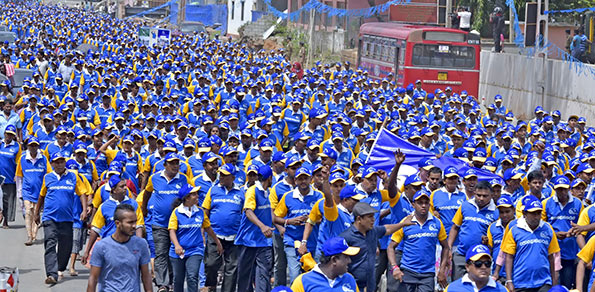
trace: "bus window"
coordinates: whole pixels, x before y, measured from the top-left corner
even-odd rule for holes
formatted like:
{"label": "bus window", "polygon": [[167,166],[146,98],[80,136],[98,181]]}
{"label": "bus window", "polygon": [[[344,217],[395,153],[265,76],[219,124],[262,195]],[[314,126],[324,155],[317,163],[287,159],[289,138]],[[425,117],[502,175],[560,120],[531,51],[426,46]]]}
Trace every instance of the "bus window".
{"label": "bus window", "polygon": [[386,62],[390,62],[392,61],[393,53],[391,51],[392,48],[388,45],[385,45],[385,56],[384,58]]}
{"label": "bus window", "polygon": [[438,44],[416,44],[413,48],[412,64],[417,66],[428,67],[440,67],[463,68],[473,68],[475,65],[475,51],[473,47],[467,46],[454,46]]}
{"label": "bus window", "polygon": [[394,65],[394,72],[395,74],[398,73],[399,63],[399,57],[398,59],[399,53],[399,47],[391,47],[393,56],[392,62]]}

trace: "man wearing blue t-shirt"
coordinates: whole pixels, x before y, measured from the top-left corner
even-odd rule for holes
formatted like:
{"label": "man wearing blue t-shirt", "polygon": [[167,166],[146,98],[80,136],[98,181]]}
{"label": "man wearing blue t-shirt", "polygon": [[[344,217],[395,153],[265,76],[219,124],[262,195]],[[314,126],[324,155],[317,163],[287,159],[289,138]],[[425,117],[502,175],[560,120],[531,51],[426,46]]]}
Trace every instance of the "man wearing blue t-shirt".
{"label": "man wearing blue t-shirt", "polygon": [[557,283],[557,275],[555,271],[554,254],[561,251],[554,230],[550,224],[541,220],[543,209],[542,204],[536,196],[529,195],[525,202],[523,210],[523,217],[518,219],[516,225],[509,228],[504,237],[501,247],[501,251],[506,254],[506,287],[511,291],[526,291],[545,292]]}
{"label": "man wearing blue t-shirt", "polygon": [[[437,276],[437,280],[441,287],[445,287],[447,282],[446,278],[446,274],[448,270],[448,256],[450,252],[445,228],[440,219],[434,216],[429,212],[430,206],[430,196],[428,192],[424,190],[420,190],[413,196],[413,203],[414,211],[411,217],[406,217],[403,221],[408,220],[414,224],[404,227],[393,234],[387,250],[388,259],[390,263],[392,276],[400,282],[398,292],[420,291],[429,292],[434,291],[436,271],[436,248],[439,243],[442,247],[440,268]],[[395,253],[395,247],[403,241],[403,253],[400,264],[397,265]]]}
{"label": "man wearing blue t-shirt", "polygon": [[41,220],[44,231],[45,260],[46,278],[45,283],[49,285],[55,285],[60,279],[67,266],[72,248],[73,240],[73,223],[75,214],[74,205],[75,196],[80,196],[81,207],[82,209],[80,216],[81,221],[84,221],[86,217],[87,195],[85,186],[77,174],[66,170],[66,161],[61,152],[56,152],[51,157],[51,163],[54,171],[45,175],[42,184],[38,201],[35,208],[34,216],[34,220],[38,225],[40,221],[40,212],[43,207],[43,214]]}
{"label": "man wearing blue t-shirt", "polygon": [[460,279],[453,282],[446,288],[444,292],[452,291],[453,292],[472,292],[476,291],[489,292],[507,292],[508,290],[501,284],[490,277],[491,271],[492,259],[489,248],[487,246],[478,244],[469,249],[466,254],[466,269],[467,273]]}
{"label": "man wearing blue t-shirt", "polygon": [[[452,256],[453,260],[453,269],[452,280],[460,279],[466,273],[465,262],[465,255],[469,247],[476,244],[480,244],[483,236],[487,235],[487,230],[490,224],[498,219],[498,211],[495,204],[492,199],[493,190],[489,181],[480,181],[475,187],[475,193],[473,198],[462,203],[452,219],[453,224],[450,231],[448,241],[449,246],[454,252]],[[455,245],[457,238],[459,243]]]}
{"label": "man wearing blue t-shirt", "polygon": [[95,246],[90,262],[91,268],[88,283],[87,292],[99,291],[112,292],[129,291],[140,292],[140,280],[142,280],[143,287],[145,292],[153,291],[149,269],[150,255],[148,246],[145,240],[134,235],[136,231],[137,216],[134,207],[128,204],[119,204],[114,211],[114,221],[116,225],[116,232],[110,236],[99,241]]}
{"label": "man wearing blue t-shirt", "polygon": [[304,292],[319,291],[325,290],[330,291],[338,291],[339,287],[343,291],[357,291],[356,281],[352,275],[348,273],[348,266],[351,262],[351,257],[356,255],[360,252],[360,247],[353,247],[349,246],[344,238],[338,237],[334,237],[325,242],[322,249],[322,255],[318,264],[312,270],[297,277],[291,286],[291,290],[296,292],[300,291]]}
{"label": "man wearing blue t-shirt", "polygon": [[180,160],[176,153],[170,153],[165,156],[165,161],[164,165],[165,169],[150,176],[145,189],[141,207],[145,217],[152,216],[152,234],[155,245],[155,267],[154,271],[156,283],[159,287],[160,291],[164,291],[173,282],[169,253],[171,243],[169,235],[168,226],[169,218],[172,211],[172,205],[181,187],[192,182],[183,174],[179,172],[180,166]]}
{"label": "man wearing blue t-shirt", "polygon": [[219,183],[212,186],[206,195],[205,199],[202,206],[210,220],[213,230],[223,247],[223,254],[219,253],[215,239],[210,237],[207,238],[206,246],[205,267],[206,279],[205,286],[213,288],[217,286],[218,278],[218,270],[223,266],[224,273],[221,291],[228,292],[232,292],[236,290],[237,282],[238,246],[234,244],[240,224],[244,202],[244,192],[237,186],[234,183],[236,172],[236,167],[230,164],[225,164],[219,168]]}

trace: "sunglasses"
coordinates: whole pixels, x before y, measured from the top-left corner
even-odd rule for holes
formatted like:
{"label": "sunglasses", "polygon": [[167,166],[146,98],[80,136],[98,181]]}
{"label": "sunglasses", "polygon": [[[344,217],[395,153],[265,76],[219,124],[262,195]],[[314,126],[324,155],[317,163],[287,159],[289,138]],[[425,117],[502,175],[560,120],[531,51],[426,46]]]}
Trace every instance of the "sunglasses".
{"label": "sunglasses", "polygon": [[485,261],[471,261],[472,264],[477,268],[481,268],[482,265],[485,265],[485,267],[490,268],[491,268],[492,264],[492,262],[491,260],[487,260]]}

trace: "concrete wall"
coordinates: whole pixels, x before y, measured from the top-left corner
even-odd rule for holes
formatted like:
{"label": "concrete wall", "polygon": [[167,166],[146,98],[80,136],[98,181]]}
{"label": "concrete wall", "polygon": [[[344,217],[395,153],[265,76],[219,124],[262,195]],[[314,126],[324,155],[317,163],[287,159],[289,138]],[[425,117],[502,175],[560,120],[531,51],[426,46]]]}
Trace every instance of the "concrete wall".
{"label": "concrete wall", "polygon": [[485,99],[485,105],[492,103],[495,95],[500,93],[504,98],[504,104],[520,119],[532,119],[535,106],[542,105],[546,111],[560,110],[562,114],[562,119],[566,120],[570,114],[575,114],[585,117],[589,126],[595,126],[595,87],[594,76],[589,73],[578,73],[566,63],[562,61],[536,57],[530,58],[526,56],[503,53],[499,54],[486,51],[481,51],[481,64],[479,94],[480,100]]}
{"label": "concrete wall", "polygon": [[[252,12],[255,1],[251,0],[228,0],[228,28],[227,32],[230,34],[237,35],[238,33],[238,29],[245,23],[252,21]],[[242,20],[242,7],[244,14]]]}
{"label": "concrete wall", "polygon": [[[574,30],[575,29],[579,28],[573,25],[561,23],[557,23],[555,24],[550,24],[548,30],[548,40],[555,45],[561,49],[565,51],[566,39],[567,39],[565,31],[566,29],[570,29],[572,35]],[[548,56],[551,58],[557,59],[561,59],[557,54],[553,54],[553,53]],[[522,31],[524,31],[524,23],[520,23],[519,25]]]}
{"label": "concrete wall", "polygon": [[336,32],[318,31],[314,33],[314,43],[315,53],[320,51],[321,52],[329,51],[333,53],[339,52],[344,49],[346,32],[342,29],[340,29]]}

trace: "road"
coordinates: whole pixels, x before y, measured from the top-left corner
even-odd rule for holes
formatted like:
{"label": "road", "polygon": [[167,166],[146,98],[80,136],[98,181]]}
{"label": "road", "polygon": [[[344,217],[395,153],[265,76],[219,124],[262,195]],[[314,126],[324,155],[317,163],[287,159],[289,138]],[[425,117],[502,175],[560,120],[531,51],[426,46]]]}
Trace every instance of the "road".
{"label": "road", "polygon": [[10,229],[0,229],[0,251],[0,266],[18,267],[20,274],[19,291],[41,291],[64,292],[85,291],[87,286],[88,270],[77,262],[77,270],[80,276],[72,277],[66,273],[64,280],[50,288],[44,284],[45,276],[44,262],[43,233],[42,229],[38,234],[38,239],[33,246],[28,247],[24,245],[26,238],[26,231],[24,225],[24,220],[19,211],[17,215],[17,221],[13,222]]}

